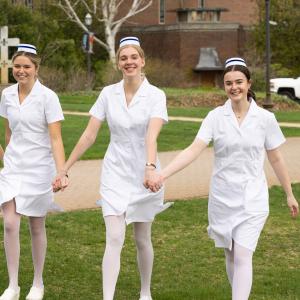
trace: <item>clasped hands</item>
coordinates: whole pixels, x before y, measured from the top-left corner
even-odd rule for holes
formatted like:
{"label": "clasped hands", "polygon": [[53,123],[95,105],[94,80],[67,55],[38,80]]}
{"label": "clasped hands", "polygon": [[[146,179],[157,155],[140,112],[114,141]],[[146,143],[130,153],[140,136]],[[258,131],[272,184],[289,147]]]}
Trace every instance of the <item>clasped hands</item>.
{"label": "clasped hands", "polygon": [[64,191],[64,189],[68,186],[69,182],[67,173],[64,171],[60,171],[55,177],[52,183],[53,192],[58,192],[59,190]]}
{"label": "clasped hands", "polygon": [[145,176],[143,185],[148,189],[153,192],[158,192],[161,188],[163,185],[163,183],[164,179],[162,175],[158,173],[155,169],[150,169],[146,168],[145,172]]}

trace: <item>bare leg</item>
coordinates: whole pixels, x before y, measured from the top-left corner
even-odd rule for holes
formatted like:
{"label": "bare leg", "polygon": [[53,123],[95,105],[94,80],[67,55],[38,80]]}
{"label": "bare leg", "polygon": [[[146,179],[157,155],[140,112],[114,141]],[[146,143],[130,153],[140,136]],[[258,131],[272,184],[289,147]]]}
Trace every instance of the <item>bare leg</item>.
{"label": "bare leg", "polygon": [[30,217],[29,220],[31,237],[32,247],[32,256],[34,268],[34,277],[32,286],[40,288],[44,287],[43,286],[43,272],[46,253],[47,245],[47,241],[45,225],[45,217]]}
{"label": "bare leg", "polygon": [[250,250],[235,243],[234,248],[234,273],[232,287],[232,300],[248,300],[251,291],[252,283],[252,263],[253,251]]}
{"label": "bare leg", "polygon": [[118,277],[120,269],[120,256],[122,248],[124,243],[126,227],[125,224],[125,219],[124,215],[120,216],[110,216],[104,217],[105,224],[106,228],[106,243],[105,252],[103,258],[102,266],[103,278],[103,300],[113,300],[116,284]]}
{"label": "bare leg", "polygon": [[20,251],[19,232],[21,216],[20,214],[16,213],[16,209],[15,200],[12,200],[3,204],[2,205],[3,216],[4,222],[4,244],[7,263],[7,267],[9,276],[9,288],[13,289],[17,291],[19,289],[18,284],[18,277],[19,263]]}
{"label": "bare leg", "polygon": [[151,230],[152,222],[135,222],[134,225],[134,231],[137,250],[137,258],[140,275],[141,281],[141,289],[140,293],[141,297],[146,296],[151,297],[151,289],[150,291],[151,283],[151,278],[153,265],[154,255],[151,238]]}

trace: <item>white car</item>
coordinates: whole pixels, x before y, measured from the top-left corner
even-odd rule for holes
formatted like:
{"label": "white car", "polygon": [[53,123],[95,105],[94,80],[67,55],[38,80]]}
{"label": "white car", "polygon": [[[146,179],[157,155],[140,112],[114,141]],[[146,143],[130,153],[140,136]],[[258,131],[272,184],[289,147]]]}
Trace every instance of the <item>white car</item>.
{"label": "white car", "polygon": [[298,103],[300,100],[300,77],[299,77],[295,79],[293,78],[279,78],[271,79],[270,82],[270,88],[271,92],[278,93],[276,94],[284,95],[293,100],[296,100]]}

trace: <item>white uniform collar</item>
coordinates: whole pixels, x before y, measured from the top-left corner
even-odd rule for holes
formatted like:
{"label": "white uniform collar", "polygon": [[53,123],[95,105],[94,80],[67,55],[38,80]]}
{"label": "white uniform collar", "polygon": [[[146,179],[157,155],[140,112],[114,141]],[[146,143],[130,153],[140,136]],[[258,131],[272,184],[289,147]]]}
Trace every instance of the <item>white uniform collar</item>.
{"label": "white uniform collar", "polygon": [[[30,90],[30,95],[36,95],[41,93],[41,89],[42,85],[38,79],[37,79],[34,84],[31,91]],[[6,94],[14,95],[18,95],[18,88],[19,84],[17,83],[13,85],[8,87],[6,90]]]}
{"label": "white uniform collar", "polygon": [[[228,99],[223,106],[224,115],[229,116],[233,114],[232,106],[231,101],[231,99]],[[254,99],[251,98],[251,100],[249,110],[247,114],[250,115],[256,115],[258,111],[258,107],[259,108]]]}
{"label": "white uniform collar", "polygon": [[[147,94],[148,86],[149,88],[150,84],[145,76],[144,79],[141,84],[136,93],[136,96],[140,96],[145,97]],[[121,81],[117,83],[116,94],[124,94],[124,80],[121,80]]]}
{"label": "white uniform collar", "polygon": [[33,95],[40,95],[41,91],[41,89],[42,85],[38,79],[37,79],[34,84],[32,89],[30,93],[31,97]]}

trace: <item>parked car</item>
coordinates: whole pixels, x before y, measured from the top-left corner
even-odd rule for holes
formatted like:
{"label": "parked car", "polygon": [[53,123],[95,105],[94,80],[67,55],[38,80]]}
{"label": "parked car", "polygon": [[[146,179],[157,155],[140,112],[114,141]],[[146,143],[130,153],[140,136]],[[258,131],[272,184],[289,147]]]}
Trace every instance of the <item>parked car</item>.
{"label": "parked car", "polygon": [[278,93],[276,94],[284,95],[293,100],[300,102],[300,77],[299,77],[295,79],[293,78],[275,78],[270,80],[270,88],[271,92]]}

